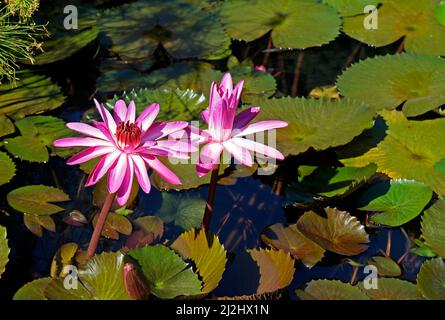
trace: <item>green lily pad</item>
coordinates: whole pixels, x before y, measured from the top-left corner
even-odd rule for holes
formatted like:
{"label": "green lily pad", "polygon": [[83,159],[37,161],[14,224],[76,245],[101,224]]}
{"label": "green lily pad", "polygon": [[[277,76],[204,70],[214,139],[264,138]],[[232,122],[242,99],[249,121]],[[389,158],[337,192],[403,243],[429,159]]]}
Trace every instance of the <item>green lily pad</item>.
{"label": "green lily pad", "polygon": [[419,239],[414,239],[415,247],[411,248],[409,252],[411,252],[419,256],[427,258],[432,258],[437,256],[437,254],[430,249],[426,244]]}
{"label": "green lily pad", "polygon": [[368,265],[372,265],[376,267],[378,271],[379,276],[391,276],[396,277],[401,275],[402,271],[399,265],[393,260],[389,257],[377,256],[375,256],[366,262]]}
{"label": "green lily pad", "polygon": [[258,266],[260,275],[259,285],[257,289],[256,294],[270,293],[286,287],[291,283],[295,271],[294,262],[289,253],[282,250],[257,249],[247,250]]}
{"label": "green lily pad", "polygon": [[61,106],[64,102],[65,98],[58,86],[53,83],[50,78],[45,76],[35,75],[27,71],[23,71],[18,75],[20,79],[14,83],[4,84],[0,85],[0,95],[2,98],[0,101],[0,116],[6,115],[15,120],[20,119],[28,115],[39,113],[55,109]]}
{"label": "green lily pad", "polygon": [[434,15],[436,19],[439,24],[445,27],[445,3],[444,1],[440,1],[435,10]]}
{"label": "green lily pad", "polygon": [[394,179],[407,179],[419,181],[424,183],[441,196],[445,195],[445,174],[440,172],[434,165],[445,157],[445,146],[442,141],[445,141],[445,119],[441,119],[418,121],[407,120],[400,111],[384,111],[382,113],[388,125],[385,138],[374,147],[361,156],[340,160],[345,166],[362,166],[372,163],[376,163],[378,167],[377,171],[385,174]]}
{"label": "green lily pad", "polygon": [[17,137],[6,139],[4,143],[7,150],[14,156],[24,160],[35,162],[45,162],[49,160],[49,155],[48,148],[50,148],[54,153],[62,155],[68,155],[75,151],[71,150],[63,151],[52,146],[53,141],[60,138],[72,136],[73,134],[66,126],[64,121],[58,118],[49,116],[32,116],[16,121],[15,124],[22,135]]}
{"label": "green lily pad", "polygon": [[7,197],[7,201],[10,206],[16,210],[25,213],[36,215],[51,215],[62,211],[65,209],[51,202],[61,202],[70,200],[69,196],[65,194],[62,190],[52,187],[41,185],[29,185],[14,190],[8,193]]}
{"label": "green lily pad", "polygon": [[0,114],[0,137],[2,137],[6,135],[11,134],[15,132],[15,128],[14,125],[11,120],[4,115],[5,114]]}
{"label": "green lily pad", "polygon": [[112,39],[111,50],[118,54],[124,60],[133,62],[142,60],[154,53],[160,43],[170,55],[178,59],[193,58],[220,59],[230,54],[230,40],[220,23],[212,11],[204,11],[200,8],[184,1],[167,2],[163,1],[146,1],[142,0],[107,10],[100,18],[98,22],[98,29]]}
{"label": "green lily pad", "polygon": [[378,9],[378,28],[369,30],[363,27],[363,21],[366,14],[344,17],[343,30],[348,36],[376,47],[386,46],[404,37],[405,49],[408,52],[412,52],[436,55],[445,55],[445,27],[439,24],[435,17],[435,13],[438,0],[430,1],[404,0],[380,0],[381,5]]}
{"label": "green lily pad", "polygon": [[445,300],[445,264],[441,258],[435,258],[424,262],[417,276],[417,288],[420,293],[427,299],[434,300]]}
{"label": "green lily pad", "polygon": [[261,111],[255,120],[285,120],[289,125],[276,131],[277,149],[286,155],[295,155],[306,151],[310,148],[317,150],[324,150],[329,148],[346,144],[365,129],[372,127],[373,123],[374,112],[362,103],[358,103],[348,100],[344,100],[337,102],[300,98],[286,98],[276,98],[264,101],[261,106]]}
{"label": "green lily pad", "polygon": [[134,88],[145,88],[151,85],[149,80],[148,80],[147,76],[135,70],[128,68],[124,68],[126,69],[109,70],[104,73],[97,79],[96,86],[97,90],[102,93],[107,93],[132,90]]}
{"label": "green lily pad", "polygon": [[247,41],[252,41],[264,35],[272,29],[272,39],[275,46],[281,48],[297,48],[302,49],[316,46],[320,46],[329,42],[338,36],[341,22],[340,18],[332,7],[318,2],[314,0],[297,0],[293,1],[281,0],[264,1],[256,0],[225,1],[221,8],[220,15],[222,21],[228,33],[232,38],[241,39]]}
{"label": "green lily pad", "polygon": [[45,278],[40,278],[27,283],[20,288],[13,296],[13,300],[48,300],[45,295],[45,289],[53,279],[50,276]]}
{"label": "green lily pad", "polygon": [[313,280],[308,283],[307,287],[303,290],[295,290],[298,297],[303,300],[369,300],[368,296],[357,287],[337,280],[319,279],[321,280]]}
{"label": "green lily pad", "polygon": [[377,6],[381,0],[323,0],[324,3],[328,4],[333,7],[343,16],[351,16],[364,13],[364,8],[369,5]]}
{"label": "green lily pad", "polygon": [[262,233],[261,238],[263,242],[274,248],[288,252],[296,259],[300,259],[307,267],[311,268],[323,258],[325,250],[316,243],[303,235],[298,229],[296,224],[289,225],[288,228],[279,223],[269,227]]}
{"label": "green lily pad", "polygon": [[338,196],[344,196],[352,192],[368,180],[375,172],[377,167],[373,164],[361,168],[355,167],[309,166],[300,166],[298,170],[300,175],[297,182],[291,184],[286,190],[286,203],[296,205],[302,203],[304,204],[311,203],[317,198],[330,198]]}
{"label": "green lily pad", "polygon": [[5,271],[5,267],[8,262],[8,257],[10,250],[8,246],[7,235],[7,231],[5,227],[1,226],[0,227],[0,278],[4,271]]}
{"label": "green lily pad", "polygon": [[198,227],[201,225],[205,209],[206,201],[198,196],[195,196],[184,193],[174,193],[162,192],[162,205],[160,209],[156,211],[155,215],[160,218],[166,223],[173,223],[185,230]]}
{"label": "green lily pad", "polygon": [[445,258],[445,200],[442,199],[435,202],[435,204],[425,211],[422,217],[421,227],[422,231],[422,237],[425,241],[425,245],[426,245],[443,258]]}
{"label": "green lily pad", "polygon": [[362,281],[358,286],[367,296],[373,300],[420,300],[421,298],[417,290],[416,285],[408,281],[392,278],[378,278],[378,289],[365,289]]}
{"label": "green lily pad", "polygon": [[208,102],[206,98],[203,94],[199,94],[190,89],[183,90],[179,89],[157,89],[153,90],[144,88],[146,89],[133,90],[120,96],[116,96],[105,105],[109,108],[112,109],[117,100],[122,99],[128,104],[130,101],[134,101],[137,109],[137,113],[142,112],[146,107],[155,102],[162,106],[159,114],[156,120],[163,121],[185,121],[198,120],[201,111],[205,109],[208,105]]}
{"label": "green lily pad", "polygon": [[216,289],[223,275],[227,261],[227,252],[216,236],[207,236],[203,228],[199,231],[195,229],[192,229],[181,234],[170,247],[177,252],[185,259],[189,259],[193,261],[202,280],[203,284],[202,293],[208,293]]}
{"label": "green lily pad", "polygon": [[379,195],[389,185],[385,182],[373,186],[364,193],[359,201],[363,201],[366,205],[360,208],[360,210],[372,211],[377,213],[371,216],[372,221],[379,224],[396,227],[404,224],[410,221],[419,215],[430,200],[432,196],[432,191],[429,187],[422,183],[411,180],[398,179],[396,180],[391,180],[389,188],[383,195]]}
{"label": "green lily pad", "polygon": [[201,289],[202,283],[189,265],[181,259],[181,257],[171,250],[166,247],[159,245],[154,246],[147,246],[140,248],[136,248],[129,251],[130,256],[138,261],[146,277],[151,285],[151,293],[161,298],[168,299],[183,296],[197,295],[201,293]]}
{"label": "green lily pad", "polygon": [[[92,293],[81,283],[78,282],[77,289],[73,290],[74,289],[66,289],[64,286],[64,280],[60,278],[56,278],[51,280],[44,289],[44,294],[47,300],[101,300],[98,298],[94,297]],[[112,300],[110,299],[103,299],[106,300]]]}
{"label": "green lily pad", "polygon": [[34,64],[41,65],[53,63],[68,58],[93,41],[97,38],[98,34],[97,28],[93,26],[94,27],[85,28],[77,30],[69,30],[69,32],[52,32],[52,37],[44,42],[42,48],[44,52],[34,57]]}
{"label": "green lily pad", "polygon": [[348,212],[329,207],[324,209],[328,218],[324,218],[312,211],[307,212],[301,216],[297,223],[297,228],[307,237],[325,249],[342,255],[351,256],[361,253],[367,250],[369,238],[363,226],[355,217],[351,216]]}
{"label": "green lily pad", "polygon": [[[338,86],[341,94],[348,98],[363,101],[376,110],[387,109],[394,109],[403,103],[403,111],[406,116],[416,116],[437,108],[445,103],[445,60],[439,57],[412,54],[380,56],[365,60],[355,64],[344,72],[338,79]],[[363,88],[370,90],[365,92]],[[372,95],[366,93],[372,91]]]}
{"label": "green lily pad", "polygon": [[51,216],[45,215],[40,215],[42,216],[31,214],[26,214],[25,212],[24,216],[23,221],[28,230],[32,232],[34,234],[39,237],[43,237],[43,228],[49,231],[54,232],[56,231],[56,226],[54,221]]}
{"label": "green lily pad", "polygon": [[7,154],[3,152],[0,152],[0,185],[7,183],[14,177],[16,170],[15,164]]}
{"label": "green lily pad", "polygon": [[146,234],[152,233],[154,237],[159,239],[163,237],[164,231],[164,222],[159,217],[153,216],[144,216],[138,218],[133,221],[136,226],[137,226]]}

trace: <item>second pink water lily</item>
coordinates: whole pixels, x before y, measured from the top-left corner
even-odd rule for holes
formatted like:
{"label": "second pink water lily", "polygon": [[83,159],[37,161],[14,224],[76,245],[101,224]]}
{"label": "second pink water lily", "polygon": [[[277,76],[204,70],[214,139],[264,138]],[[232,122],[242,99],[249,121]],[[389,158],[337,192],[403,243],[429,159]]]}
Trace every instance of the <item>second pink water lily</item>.
{"label": "second pink water lily", "polygon": [[68,159],[67,164],[72,165],[80,164],[101,156],[101,158],[89,175],[86,186],[95,185],[102,177],[108,173],[108,190],[110,194],[116,193],[117,202],[122,206],[126,203],[131,192],[134,175],[136,175],[139,184],[145,193],[149,193],[151,185],[147,170],[147,166],[153,169],[164,179],[173,184],[180,184],[179,178],[156,157],[161,156],[188,159],[187,153],[194,151],[192,146],[186,141],[168,140],[162,139],[181,130],[188,126],[186,121],[168,122],[154,122],[159,112],[159,105],[154,103],[149,106],[136,118],[136,110],[134,102],[130,102],[128,108],[123,100],[118,100],[115,104],[113,117],[109,111],[95,100],[96,107],[103,121],[99,122],[93,122],[93,126],[81,122],[68,123],[67,126],[74,131],[89,136],[58,139],[53,143],[57,147],[82,147],[87,148]]}
{"label": "second pink water lily", "polygon": [[226,73],[223,77],[220,85],[214,82],[212,83],[210,92],[209,107],[202,112],[202,117],[208,125],[208,129],[203,131],[205,145],[201,150],[197,171],[200,177],[204,176],[218,165],[223,151],[225,150],[231,154],[238,162],[251,167],[253,164],[252,152],[268,157],[281,160],[285,158],[279,151],[271,147],[243,137],[253,134],[261,132],[284,127],[288,125],[286,122],[277,120],[263,121],[249,124],[260,111],[259,107],[252,107],[242,111],[237,115],[237,110],[243,87],[245,81],[240,81],[234,88],[230,73]]}

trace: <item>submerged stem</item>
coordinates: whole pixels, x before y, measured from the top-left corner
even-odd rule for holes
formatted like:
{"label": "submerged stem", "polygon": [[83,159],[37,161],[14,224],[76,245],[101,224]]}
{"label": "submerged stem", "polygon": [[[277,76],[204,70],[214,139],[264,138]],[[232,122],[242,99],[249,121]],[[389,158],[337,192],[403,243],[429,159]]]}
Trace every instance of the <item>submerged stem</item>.
{"label": "submerged stem", "polygon": [[205,211],[202,224],[202,228],[204,229],[206,233],[208,232],[210,228],[211,218],[213,210],[214,198],[215,200],[216,189],[220,165],[219,164],[212,170],[211,175],[211,179],[209,187],[208,196],[207,198]]}
{"label": "submerged stem", "polygon": [[106,219],[111,207],[115,197],[115,193],[111,194],[108,194],[107,198],[106,198],[100,213],[96,224],[94,228],[93,234],[90,241],[88,248],[88,258],[90,258],[94,256],[102,230],[104,226]]}

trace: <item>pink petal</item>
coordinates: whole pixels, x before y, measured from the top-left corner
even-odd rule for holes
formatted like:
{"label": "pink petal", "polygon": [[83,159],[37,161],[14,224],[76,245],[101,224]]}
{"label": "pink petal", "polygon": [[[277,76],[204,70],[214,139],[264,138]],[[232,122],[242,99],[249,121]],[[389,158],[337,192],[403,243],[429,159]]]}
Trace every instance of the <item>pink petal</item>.
{"label": "pink petal", "polygon": [[159,156],[180,159],[188,159],[190,158],[188,154],[177,151],[166,149],[154,147],[150,148],[141,152],[138,152],[138,154],[148,156]]}
{"label": "pink petal", "polygon": [[142,189],[145,193],[149,193],[151,188],[151,185],[146,166],[144,161],[140,156],[136,155],[131,155],[131,159],[133,160],[136,176],[140,185]]}
{"label": "pink petal", "polygon": [[121,100],[116,101],[114,108],[114,116],[116,123],[124,122],[126,117],[127,111],[127,107],[124,101],[120,99]]}
{"label": "pink petal", "polygon": [[194,152],[198,151],[198,147],[191,145],[191,143],[187,141],[169,140],[161,140],[157,141],[157,145],[154,147],[158,147],[166,149],[175,151],[179,151],[183,153],[187,153]]}
{"label": "pink petal", "polygon": [[233,84],[231,74],[227,72],[227,73],[224,74],[222,79],[221,81],[221,85],[220,85],[226,92],[227,90],[230,96],[233,90]]}
{"label": "pink petal", "polygon": [[115,134],[111,133],[108,128],[104,123],[100,122],[93,122],[94,124],[106,138],[109,141],[116,145],[116,138]]}
{"label": "pink petal", "polygon": [[234,143],[230,140],[223,142],[224,147],[229,153],[233,155],[236,160],[240,163],[250,167],[253,165],[253,160],[249,150],[246,149],[235,143]]}
{"label": "pink petal", "polygon": [[99,161],[91,172],[89,176],[85,185],[87,187],[91,186],[97,183],[108,171],[111,166],[115,163],[117,158],[120,156],[121,152],[119,151],[115,151],[101,158],[101,160]]}
{"label": "pink petal", "polygon": [[127,122],[133,123],[135,122],[136,114],[136,109],[134,101],[131,101],[128,106],[128,108],[125,120]]}
{"label": "pink petal", "polygon": [[67,164],[70,165],[74,165],[82,163],[111,152],[115,151],[115,147],[100,146],[96,146],[98,147],[90,147],[78,153],[67,160]]}
{"label": "pink petal", "polygon": [[155,171],[159,174],[160,177],[172,184],[175,185],[181,184],[181,183],[178,177],[166,166],[158,159],[155,157],[147,157],[143,156],[143,160]]}
{"label": "pink petal", "polygon": [[104,122],[104,123],[108,129],[112,134],[115,134],[116,132],[116,127],[117,129],[116,123],[114,119],[108,110],[95,99],[94,100],[96,107]]}
{"label": "pink petal", "polygon": [[198,164],[196,166],[197,172],[199,177],[202,177],[214,168],[215,164],[219,163],[221,154],[224,148],[222,144],[216,142],[214,143],[209,143],[204,146],[201,151]]}
{"label": "pink petal", "polygon": [[109,193],[113,193],[117,192],[119,188],[120,188],[125,177],[126,172],[128,165],[128,159],[127,154],[123,153],[122,152],[120,156],[118,159],[111,168],[109,172],[108,181],[108,189]]}
{"label": "pink petal", "polygon": [[252,140],[241,138],[233,138],[229,141],[237,145],[259,154],[269,157],[281,160],[285,159],[284,158],[283,154],[277,150],[273,148]]}
{"label": "pink petal", "polygon": [[224,124],[225,114],[227,111],[227,104],[225,100],[221,100],[214,104],[210,114],[208,129],[210,133],[215,140],[222,140],[226,132],[224,130]]}
{"label": "pink petal", "polygon": [[84,123],[78,122],[70,122],[72,123],[67,123],[67,127],[70,129],[79,133],[94,137],[105,140],[108,140],[106,136],[98,129],[94,127]]}
{"label": "pink petal", "polygon": [[134,176],[134,166],[133,162],[131,158],[127,158],[127,167],[124,173],[124,178],[120,187],[117,193],[117,198],[116,196],[117,201],[120,206],[124,206],[127,202],[131,193],[132,189],[132,185]]}
{"label": "pink petal", "polygon": [[209,122],[210,112],[208,108],[204,109],[206,110],[201,111],[201,116],[207,125]]}
{"label": "pink petal", "polygon": [[113,144],[108,141],[103,140],[99,139],[86,137],[87,138],[77,137],[71,137],[69,138],[65,138],[59,139],[53,142],[54,147],[81,147],[102,146],[113,146]]}
{"label": "pink petal", "polygon": [[236,104],[237,106],[240,99],[242,92],[244,84],[244,80],[240,80],[233,91],[233,96],[234,96],[236,100]]}
{"label": "pink petal", "polygon": [[149,106],[149,107],[145,108],[143,112],[142,112],[136,120],[136,125],[137,123],[143,132],[144,132],[152,125],[160,110],[159,104],[155,103],[154,103]]}
{"label": "pink petal", "polygon": [[142,142],[144,142],[152,140],[156,140],[164,137],[170,134],[183,129],[188,126],[188,123],[184,121],[177,121],[175,122],[161,122],[153,124],[145,133],[142,139]]}
{"label": "pink petal", "polygon": [[242,111],[237,115],[236,115],[234,120],[233,129],[240,129],[247,125],[252,119],[256,117],[256,115],[260,112],[260,108],[258,107],[251,107],[247,109]]}
{"label": "pink petal", "polygon": [[241,130],[241,131],[235,134],[234,137],[240,137],[259,132],[261,132],[278,128],[286,127],[288,124],[287,122],[276,120],[271,120],[267,121],[262,121],[248,125],[242,129]]}

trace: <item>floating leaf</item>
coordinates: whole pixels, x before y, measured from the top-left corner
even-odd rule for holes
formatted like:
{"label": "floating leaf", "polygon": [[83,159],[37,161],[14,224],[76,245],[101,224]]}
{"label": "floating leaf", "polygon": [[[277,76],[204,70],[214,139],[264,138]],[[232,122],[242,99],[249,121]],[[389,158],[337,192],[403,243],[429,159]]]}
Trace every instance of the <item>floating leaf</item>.
{"label": "floating leaf", "polygon": [[45,290],[48,285],[52,280],[52,278],[49,277],[45,278],[40,278],[27,283],[20,288],[14,295],[13,300],[48,300],[45,296]]}
{"label": "floating leaf", "polygon": [[52,32],[52,37],[43,43],[43,53],[35,56],[33,63],[37,65],[40,65],[52,63],[68,58],[97,38],[98,32],[95,27],[86,28],[75,30],[69,30],[69,32]]}
{"label": "floating leaf", "polygon": [[434,205],[425,211],[422,217],[421,227],[422,229],[422,236],[425,240],[425,244],[432,249],[432,250],[443,258],[445,257],[445,200],[442,199],[435,202]]}
{"label": "floating leaf", "polygon": [[189,121],[199,119],[200,112],[206,108],[208,104],[206,97],[202,94],[199,94],[190,89],[182,90],[177,88],[176,90],[166,88],[164,89],[154,89],[156,90],[146,89],[132,90],[130,93],[116,96],[110,101],[106,103],[106,106],[112,109],[115,103],[118,99],[123,99],[127,104],[131,101],[135,102],[137,109],[137,113],[141,112],[152,103],[155,102],[162,106],[162,108],[157,118],[160,121]]}
{"label": "floating leaf", "polygon": [[417,300],[421,299],[416,289],[416,285],[408,281],[403,280],[399,279],[389,278],[378,278],[378,287],[376,288],[365,289],[363,282],[359,283],[358,285],[363,292],[370,298],[373,300]]}
{"label": "floating leaf", "polygon": [[289,253],[282,250],[256,249],[248,250],[248,251],[252,258],[258,264],[260,275],[260,282],[256,293],[259,294],[269,293],[286,287],[291,283],[295,271],[294,262]]}
{"label": "floating leaf", "polygon": [[367,261],[367,265],[372,265],[376,267],[378,272],[379,276],[391,276],[395,277],[400,276],[402,272],[398,264],[393,260],[389,257],[375,256],[373,258]]}
{"label": "floating leaf", "polygon": [[51,82],[50,78],[45,76],[35,75],[23,70],[20,75],[20,80],[13,83],[0,85],[0,95],[2,98],[0,102],[0,116],[6,115],[15,120],[20,119],[28,115],[56,109],[62,105],[65,99],[59,87]]}
{"label": "floating leaf", "polygon": [[0,279],[2,274],[5,270],[5,267],[8,262],[8,257],[10,250],[8,246],[7,235],[7,231],[5,227],[1,226],[0,227]]}
{"label": "floating leaf", "polygon": [[255,120],[268,120],[272,119],[283,120],[289,123],[288,127],[277,129],[276,134],[277,148],[286,155],[292,154],[295,155],[304,152],[310,148],[317,150],[324,150],[331,147],[343,145],[351,141],[354,137],[359,135],[364,129],[372,127],[374,112],[362,103],[356,103],[348,100],[344,100],[337,102],[330,101],[287,97],[289,98],[277,98],[264,101],[261,106],[261,111]]}
{"label": "floating leaf", "polygon": [[182,233],[171,246],[171,248],[178,252],[184,259],[191,259],[195,264],[199,275],[203,282],[202,293],[209,293],[217,287],[222,278],[225,268],[227,260],[226,251],[216,236],[207,236],[204,230],[197,231],[196,229],[192,229],[192,230]]}
{"label": "floating leaf", "polygon": [[445,3],[444,1],[440,1],[435,10],[434,15],[438,23],[445,27]]}
{"label": "floating leaf", "polygon": [[420,293],[427,299],[434,300],[445,300],[445,264],[441,258],[435,258],[424,262],[417,276],[417,288]]}
{"label": "floating leaf", "polygon": [[286,227],[279,223],[271,226],[266,229],[261,236],[262,241],[263,241],[270,246],[283,251],[288,252],[296,259],[301,259],[304,264],[308,267],[312,267],[320,261],[324,257],[325,250],[316,243],[304,236],[297,228],[296,223]]}
{"label": "floating leaf", "polygon": [[317,87],[311,90],[309,94],[309,97],[315,99],[324,99],[336,101],[340,100],[340,95],[338,91],[337,86],[333,86],[327,85],[329,86],[325,86]]}
{"label": "floating leaf", "polygon": [[[304,48],[316,46],[320,46],[331,41],[338,36],[341,21],[334,9],[315,0],[299,0],[295,1],[279,0],[266,1],[252,0],[225,1],[221,9],[220,15],[223,23],[227,31],[232,38],[241,39],[247,41],[252,41],[264,35],[271,30],[273,42],[276,47],[285,48]],[[317,21],[316,25],[313,21]]]}
{"label": "floating leaf", "polygon": [[[403,103],[403,111],[406,116],[416,116],[437,108],[445,103],[445,60],[439,57],[412,54],[380,56],[365,60],[354,65],[345,71],[338,79],[338,86],[341,94],[348,98],[363,101],[376,110],[387,109],[394,109]],[[364,92],[363,88],[368,88]],[[372,91],[372,95],[367,94]]]}
{"label": "floating leaf", "polygon": [[416,245],[417,246],[412,248],[408,251],[411,252],[422,257],[430,258],[435,257],[438,255],[430,249],[426,244],[419,239],[414,239],[414,242]]}
{"label": "floating leaf", "polygon": [[[219,21],[211,11],[204,11],[200,8],[186,2],[146,1],[142,0],[108,10],[98,21],[98,29],[111,38],[112,43],[111,50],[118,54],[124,60],[135,62],[140,61],[153,54],[160,43],[169,54],[178,59],[191,58],[221,59],[230,54],[229,46],[230,40]],[[125,27],[125,34],[121,31]]]}
{"label": "floating leaf", "polygon": [[148,246],[132,249],[128,254],[133,258],[137,260],[151,285],[152,290],[152,294],[164,299],[173,298],[184,295],[186,296],[193,295],[197,295],[201,293],[201,282],[191,268],[175,253],[171,250],[161,245],[155,246]]}
{"label": "floating leaf", "polygon": [[144,216],[138,218],[133,221],[135,225],[139,227],[143,232],[147,234],[151,233],[155,236],[153,237],[158,239],[162,238],[164,231],[164,225],[163,221],[159,217],[153,216]]}
{"label": "floating leaf", "polygon": [[440,25],[434,16],[438,0],[430,1],[404,0],[380,0],[381,5],[378,9],[378,28],[369,30],[363,27],[363,22],[366,14],[344,17],[343,30],[346,34],[358,40],[377,47],[386,46],[402,38],[404,42],[405,50],[411,52],[439,55],[445,55],[445,27]]}
{"label": "floating leaf", "polygon": [[376,6],[379,4],[380,0],[323,0],[323,2],[330,5],[335,8],[338,12],[342,14],[342,16],[350,16],[363,13],[364,12],[364,8],[368,6],[368,5],[372,5]]}
{"label": "floating leaf", "polygon": [[376,223],[389,226],[400,226],[410,221],[419,215],[430,200],[432,196],[432,192],[430,188],[422,183],[411,180],[396,179],[398,180],[391,180],[389,188],[382,196],[381,193],[389,185],[385,182],[370,187],[362,196],[362,201],[368,204],[360,208],[360,210],[379,212],[371,216],[371,220]]}
{"label": "floating leaf", "polygon": [[61,202],[70,200],[69,196],[65,194],[62,190],[52,187],[41,185],[29,185],[14,190],[8,193],[7,200],[9,205],[16,210],[21,212],[36,215],[51,215],[64,210],[63,208],[51,203],[54,202]]}
{"label": "floating leaf", "polygon": [[307,212],[298,220],[297,225],[298,229],[308,238],[315,242],[325,249],[343,255],[351,256],[356,255],[366,250],[368,246],[366,245],[369,241],[368,235],[365,230],[363,225],[354,217],[345,211],[341,211],[335,208],[324,208],[327,218],[324,218],[312,211]]}
{"label": "floating leaf", "polygon": [[[98,298],[94,297],[92,293],[88,291],[86,287],[84,286],[82,282],[77,282],[77,286],[76,289],[69,287],[71,289],[66,289],[64,285],[64,279],[56,278],[49,282],[44,289],[44,294],[47,300],[101,300]],[[110,298],[105,300],[111,300]]]}
{"label": "floating leaf", "polygon": [[15,128],[13,124],[10,119],[3,114],[0,114],[0,137],[2,137],[6,135],[11,134],[15,132]]}
{"label": "floating leaf", "polygon": [[[58,118],[47,116],[32,116],[16,121],[15,124],[22,135],[17,137],[11,138],[5,140],[5,147],[11,154],[24,160],[36,162],[46,162],[49,158],[48,147],[55,151],[59,150],[51,146],[54,140],[64,137],[72,136],[72,132],[67,128],[64,121]],[[64,156],[73,152],[73,150],[68,153],[64,152]]]}
{"label": "floating leaf", "polygon": [[445,145],[441,142],[445,141],[445,119],[441,119],[417,121],[407,120],[400,111],[387,111],[382,112],[389,127],[384,138],[376,147],[372,148],[363,155],[353,158],[340,160],[347,166],[362,166],[372,163],[376,163],[378,167],[377,171],[384,173],[394,179],[402,178],[416,180],[424,183],[430,187],[440,195],[445,195],[445,175],[435,168],[435,164],[445,157]]}
{"label": "floating leaf", "polygon": [[[130,221],[124,216],[111,212],[107,216],[102,230],[101,235],[109,239],[119,240],[119,236],[118,233],[121,233],[125,235],[130,235],[132,231],[132,225]],[[93,226],[96,226],[99,215],[97,213],[93,219]]]}
{"label": "floating leaf", "polygon": [[0,185],[2,185],[9,182],[14,176],[16,171],[16,168],[14,163],[6,153],[2,152],[0,152]]}
{"label": "floating leaf", "polygon": [[297,296],[304,300],[369,300],[368,296],[360,290],[357,286],[353,286],[349,284],[342,282],[338,280],[333,280],[321,279],[319,280],[314,280],[310,281],[304,291],[300,290],[296,290]]}
{"label": "floating leaf", "polygon": [[188,230],[192,228],[199,227],[203,218],[206,201],[198,196],[192,196],[188,194],[178,193],[170,193],[162,192],[162,207],[154,214],[166,223],[174,222],[175,225],[180,227],[185,230]]}
{"label": "floating leaf", "polygon": [[27,228],[34,234],[39,237],[42,237],[43,233],[43,228],[44,228],[49,231],[54,232],[56,231],[56,226],[54,221],[51,216],[47,216],[47,215],[40,216],[32,214],[26,214],[25,212],[24,217],[24,223]]}
{"label": "floating leaf", "polygon": [[300,175],[297,182],[290,185],[286,190],[286,202],[291,204],[310,203],[314,201],[314,198],[324,197],[329,198],[337,196],[343,196],[348,194],[367,181],[375,172],[377,167],[373,164],[361,168],[357,167],[307,166],[300,166],[298,170]]}
{"label": "floating leaf", "polygon": [[68,273],[66,267],[74,264],[74,260],[78,249],[78,245],[73,242],[69,243],[64,243],[57,251],[53,258],[51,265],[50,274],[52,278],[60,277],[64,278]]}

